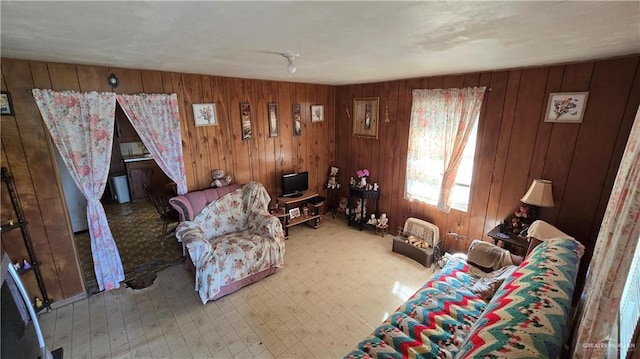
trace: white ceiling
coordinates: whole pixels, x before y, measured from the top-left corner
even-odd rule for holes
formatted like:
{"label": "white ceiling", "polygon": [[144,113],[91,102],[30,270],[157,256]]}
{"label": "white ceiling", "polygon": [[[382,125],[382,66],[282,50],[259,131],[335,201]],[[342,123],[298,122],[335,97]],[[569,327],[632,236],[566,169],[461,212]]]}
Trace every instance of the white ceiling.
{"label": "white ceiling", "polygon": [[[1,0],[1,53],[2,57],[225,76],[338,85],[568,62],[640,53],[640,2],[538,2],[362,2],[276,2],[270,1],[248,2],[92,2],[30,2]],[[276,53],[298,52],[297,71],[293,76],[286,71],[287,60]]]}

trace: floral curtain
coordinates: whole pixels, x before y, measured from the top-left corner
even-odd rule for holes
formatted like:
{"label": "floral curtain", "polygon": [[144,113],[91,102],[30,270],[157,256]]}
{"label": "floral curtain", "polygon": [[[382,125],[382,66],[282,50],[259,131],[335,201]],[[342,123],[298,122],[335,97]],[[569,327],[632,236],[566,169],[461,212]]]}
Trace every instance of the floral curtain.
{"label": "floral curtain", "polygon": [[87,213],[95,273],[100,290],[110,290],[118,288],[125,277],[119,253],[109,228],[104,209],[100,201],[106,185],[111,157],[115,117],[115,93],[80,93],[71,91],[59,92],[35,89],[32,92],[44,121],[55,145],[58,149],[74,181],[87,200]]}
{"label": "floral curtain", "polygon": [[625,149],[596,243],[582,295],[584,308],[577,331],[574,352],[576,358],[603,357],[602,349],[599,345],[606,342],[614,329],[620,305],[620,300],[640,234],[640,109],[639,109]]}
{"label": "floral curtain", "polygon": [[407,162],[407,183],[405,196],[409,199],[414,199],[431,204],[436,205],[440,211],[449,213],[451,206],[450,196],[466,144],[478,119],[485,91],[485,87],[457,89],[414,90],[412,105]]}
{"label": "floral curtain", "polygon": [[140,94],[138,95],[118,95],[117,100],[145,145],[160,167],[177,185],[177,194],[183,194],[187,192],[186,177],[184,168],[177,95],[155,94]]}

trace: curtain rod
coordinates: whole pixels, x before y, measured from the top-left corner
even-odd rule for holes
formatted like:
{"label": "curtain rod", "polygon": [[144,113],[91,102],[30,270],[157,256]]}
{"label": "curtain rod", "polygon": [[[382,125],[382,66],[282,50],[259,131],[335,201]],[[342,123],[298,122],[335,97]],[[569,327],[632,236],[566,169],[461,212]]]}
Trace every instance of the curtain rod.
{"label": "curtain rod", "polygon": [[[426,90],[428,89],[417,88],[413,88],[415,89],[410,89],[409,91],[410,93],[415,90]],[[491,92],[492,90],[492,88],[488,87],[486,89],[487,92]]]}

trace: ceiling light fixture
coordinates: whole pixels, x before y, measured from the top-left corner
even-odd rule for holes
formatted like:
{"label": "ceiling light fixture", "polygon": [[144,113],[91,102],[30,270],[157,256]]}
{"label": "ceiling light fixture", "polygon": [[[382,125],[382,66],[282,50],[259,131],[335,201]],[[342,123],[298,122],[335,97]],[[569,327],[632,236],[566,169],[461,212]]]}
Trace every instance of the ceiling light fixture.
{"label": "ceiling light fixture", "polygon": [[291,74],[295,73],[297,69],[294,63],[295,58],[299,57],[300,55],[292,53],[281,53],[280,55],[286,58],[287,58],[288,62],[287,71]]}

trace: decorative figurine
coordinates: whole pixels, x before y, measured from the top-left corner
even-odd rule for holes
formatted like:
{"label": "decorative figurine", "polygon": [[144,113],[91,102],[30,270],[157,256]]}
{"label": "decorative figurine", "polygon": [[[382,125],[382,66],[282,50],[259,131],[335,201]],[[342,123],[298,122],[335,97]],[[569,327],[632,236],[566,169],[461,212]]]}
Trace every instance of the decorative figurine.
{"label": "decorative figurine", "polygon": [[339,184],[337,181],[337,177],[339,169],[336,167],[331,166],[327,186],[328,189],[334,189],[339,188]]}
{"label": "decorative figurine", "polygon": [[20,267],[20,262],[18,261],[16,261],[14,265],[14,267],[16,270],[20,270],[21,266]]}
{"label": "decorative figurine", "polygon": [[377,221],[378,224],[376,225],[379,227],[384,227],[388,226],[388,219],[386,213],[382,213],[380,217]]}
{"label": "decorative figurine", "polygon": [[373,188],[374,191],[378,191],[379,187],[377,183],[374,183]]}
{"label": "decorative figurine", "polygon": [[23,267],[22,265],[23,270],[27,270],[31,268],[31,266],[27,261],[26,259],[23,259]]}
{"label": "decorative figurine", "polygon": [[35,297],[34,300],[34,305],[36,309],[37,309],[41,308],[44,304],[42,300],[39,297]]}
{"label": "decorative figurine", "polygon": [[367,223],[368,224],[372,225],[376,225],[377,223],[377,221],[375,217],[375,214],[371,214],[371,216]]}

